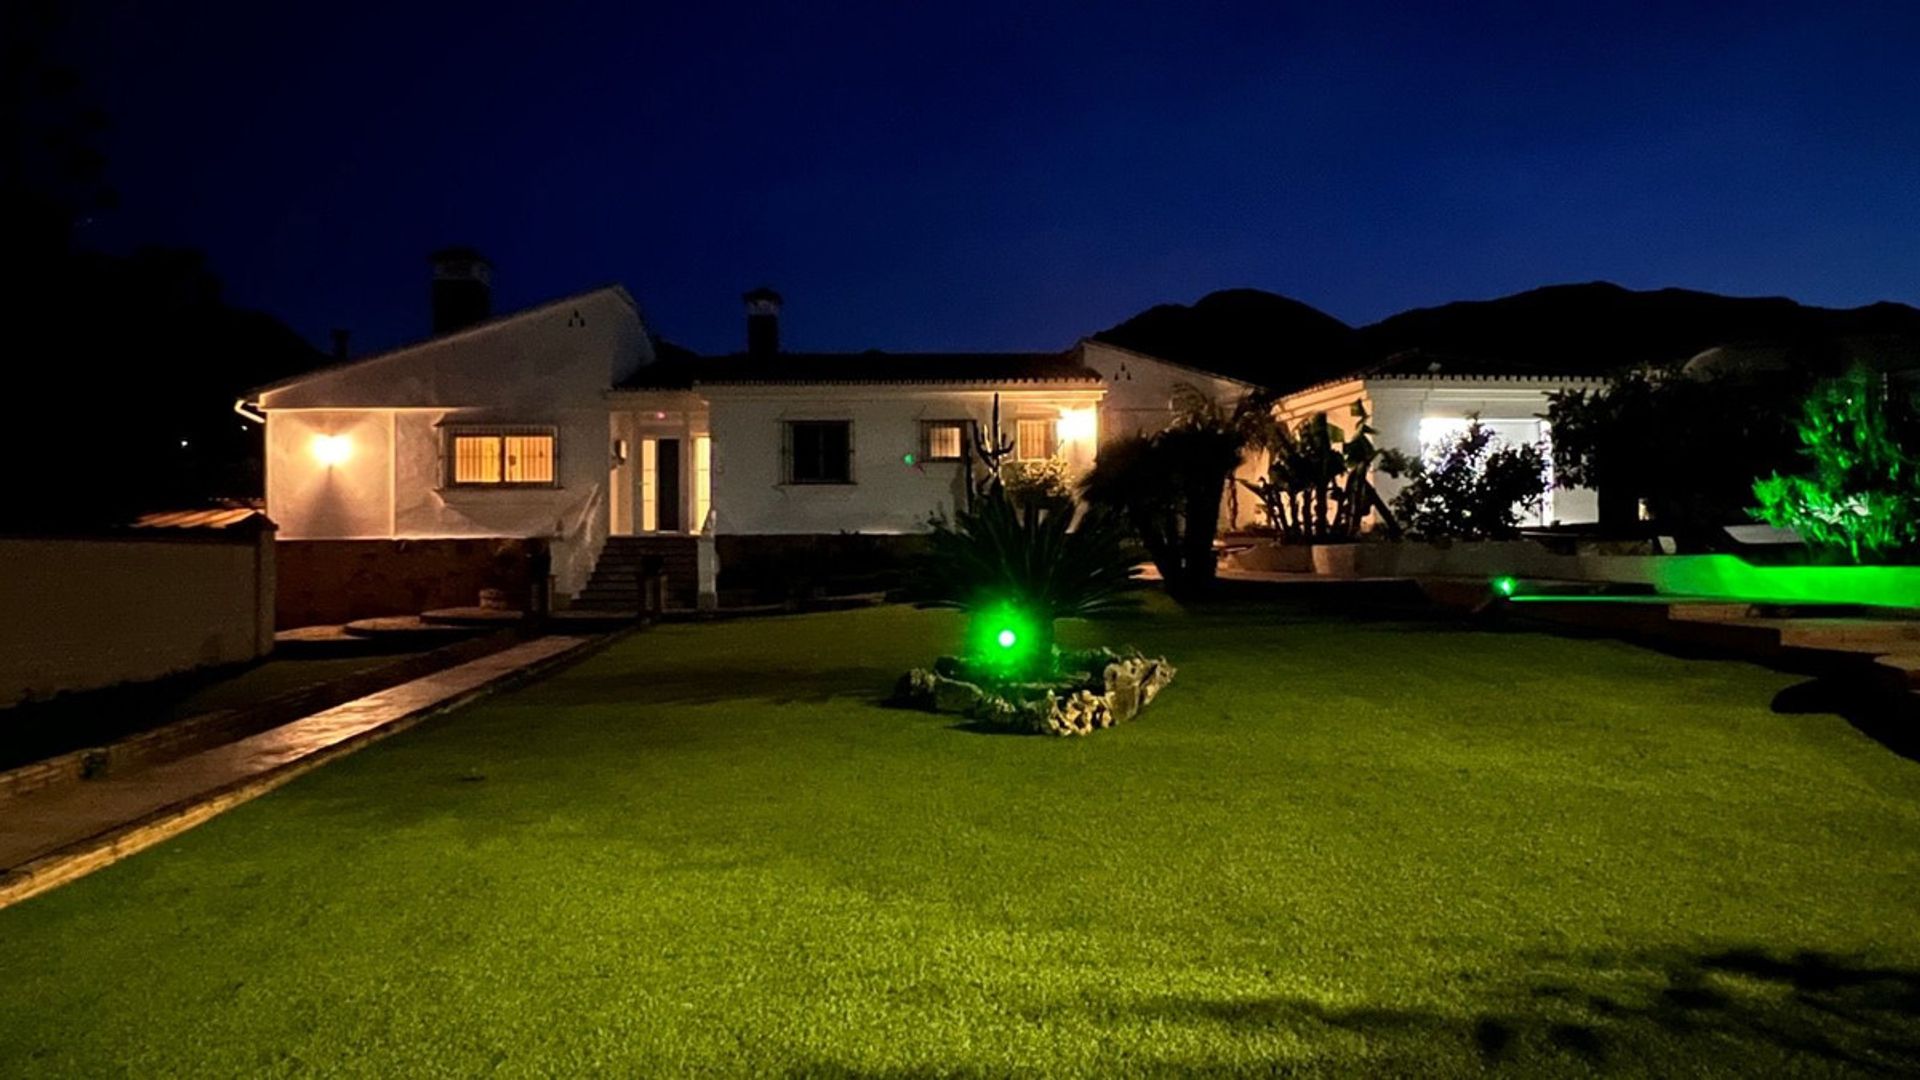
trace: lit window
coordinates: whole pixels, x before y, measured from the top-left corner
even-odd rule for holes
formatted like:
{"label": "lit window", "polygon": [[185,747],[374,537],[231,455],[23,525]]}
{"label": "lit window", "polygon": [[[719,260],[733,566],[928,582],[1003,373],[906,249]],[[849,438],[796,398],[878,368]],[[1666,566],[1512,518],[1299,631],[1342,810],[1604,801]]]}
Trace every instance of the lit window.
{"label": "lit window", "polygon": [[1016,455],[1019,460],[1043,460],[1053,457],[1055,450],[1055,422],[1051,419],[1020,419],[1016,427]]}
{"label": "lit window", "polygon": [[791,421],[784,424],[786,459],[786,482],[790,484],[852,484],[851,421]]}
{"label": "lit window", "polygon": [[489,430],[461,429],[450,433],[450,479],[454,485],[524,485],[551,486],[555,481],[556,437],[550,429],[529,430],[523,429]]}
{"label": "lit window", "polygon": [[707,436],[695,436],[694,441],[694,509],[692,526],[695,531],[704,531],[711,502],[711,439]]}
{"label": "lit window", "polygon": [[659,529],[658,452],[658,440],[650,438],[641,440],[641,501],[642,515],[641,532],[653,532]]}
{"label": "lit window", "polygon": [[926,461],[959,461],[965,456],[965,421],[924,421],[922,425],[922,459]]}

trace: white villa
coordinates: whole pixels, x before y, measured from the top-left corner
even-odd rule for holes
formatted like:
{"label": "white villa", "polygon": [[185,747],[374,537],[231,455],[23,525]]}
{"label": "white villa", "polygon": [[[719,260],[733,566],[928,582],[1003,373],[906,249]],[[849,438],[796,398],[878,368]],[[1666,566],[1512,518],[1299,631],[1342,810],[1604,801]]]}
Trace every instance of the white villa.
{"label": "white villa", "polygon": [[[789,353],[779,347],[780,296],[764,289],[747,294],[748,349],[729,357],[659,356],[639,309],[624,288],[613,284],[495,318],[490,315],[490,268],[470,249],[450,249],[435,256],[434,338],[258,388],[235,407],[266,425],[266,508],[283,541],[415,541],[460,538],[545,538],[558,602],[591,602],[596,563],[646,550],[666,557],[685,602],[714,603],[716,573],[734,550],[775,551],[795,538],[911,534],[964,495],[968,438],[987,425],[997,397],[1002,431],[1021,460],[1061,458],[1077,469],[1091,465],[1102,438],[1156,431],[1172,420],[1174,389],[1184,383],[1223,401],[1254,389],[1245,382],[1089,340],[1057,353]],[[1511,438],[1536,439],[1547,392],[1571,382],[1379,373],[1304,390],[1282,400],[1285,415],[1323,408],[1341,418],[1352,400],[1366,401],[1386,444],[1409,449],[1474,410]],[[1562,493],[1551,518],[1591,519],[1590,497]]]}
{"label": "white villa", "polygon": [[456,249],[436,259],[435,337],[415,345],[337,364],[252,391],[237,407],[266,425],[266,509],[285,541],[540,537],[549,540],[556,596],[581,597],[611,536],[643,538],[668,557],[697,552],[700,599],[711,603],[715,566],[728,544],[696,545],[695,540],[916,533],[963,494],[968,438],[988,423],[997,396],[1002,429],[1021,461],[1061,457],[1074,468],[1090,466],[1102,434],[1156,430],[1170,421],[1173,386],[1186,382],[1223,397],[1246,393],[1246,384],[1089,341],[1060,353],[923,354],[783,352],[778,342],[779,297],[766,289],[747,294],[749,349],[735,356],[658,358],[638,307],[622,286],[606,286],[499,317],[487,317],[490,268],[476,254]]}

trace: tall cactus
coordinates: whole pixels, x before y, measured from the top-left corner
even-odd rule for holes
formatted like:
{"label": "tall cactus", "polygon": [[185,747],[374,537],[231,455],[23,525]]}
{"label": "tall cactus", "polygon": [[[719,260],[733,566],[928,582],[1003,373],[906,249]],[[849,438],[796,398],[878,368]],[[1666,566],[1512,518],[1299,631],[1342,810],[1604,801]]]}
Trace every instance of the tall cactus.
{"label": "tall cactus", "polygon": [[1000,421],[1000,395],[996,392],[992,400],[990,424],[987,429],[971,440],[971,450],[985,471],[985,475],[971,477],[968,486],[968,501],[970,508],[974,498],[988,495],[1002,486],[1001,465],[1016,448],[1015,440],[1004,438]]}

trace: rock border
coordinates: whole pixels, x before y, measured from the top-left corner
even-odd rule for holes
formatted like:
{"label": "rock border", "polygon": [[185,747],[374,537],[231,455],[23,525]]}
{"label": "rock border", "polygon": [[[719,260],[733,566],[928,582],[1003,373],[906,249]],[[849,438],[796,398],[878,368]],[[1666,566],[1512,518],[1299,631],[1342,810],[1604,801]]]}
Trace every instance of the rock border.
{"label": "rock border", "polygon": [[1001,683],[971,671],[964,660],[942,656],[932,669],[913,669],[901,677],[892,700],[900,706],[940,713],[961,715],[1005,731],[1062,736],[1086,735],[1133,719],[1172,681],[1178,670],[1163,657],[1151,659],[1135,651],[1123,654],[1106,648],[1060,655],[1061,677],[1043,682]]}

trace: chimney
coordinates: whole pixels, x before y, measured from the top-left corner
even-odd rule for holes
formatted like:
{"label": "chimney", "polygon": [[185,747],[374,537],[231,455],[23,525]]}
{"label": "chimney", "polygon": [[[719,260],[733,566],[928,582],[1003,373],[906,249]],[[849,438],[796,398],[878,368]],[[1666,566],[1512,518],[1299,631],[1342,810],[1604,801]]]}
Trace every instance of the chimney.
{"label": "chimney", "polygon": [[335,362],[344,362],[349,358],[350,352],[349,344],[350,338],[350,330],[343,328],[335,328],[331,330],[332,350],[332,357]]}
{"label": "chimney", "polygon": [[780,294],[764,286],[743,294],[747,315],[747,353],[753,356],[770,356],[780,352],[779,329],[779,318],[782,302]]}
{"label": "chimney", "polygon": [[433,267],[432,295],[432,330],[435,335],[450,333],[486,320],[491,314],[491,266],[484,256],[472,248],[457,245],[436,251],[430,256]]}

